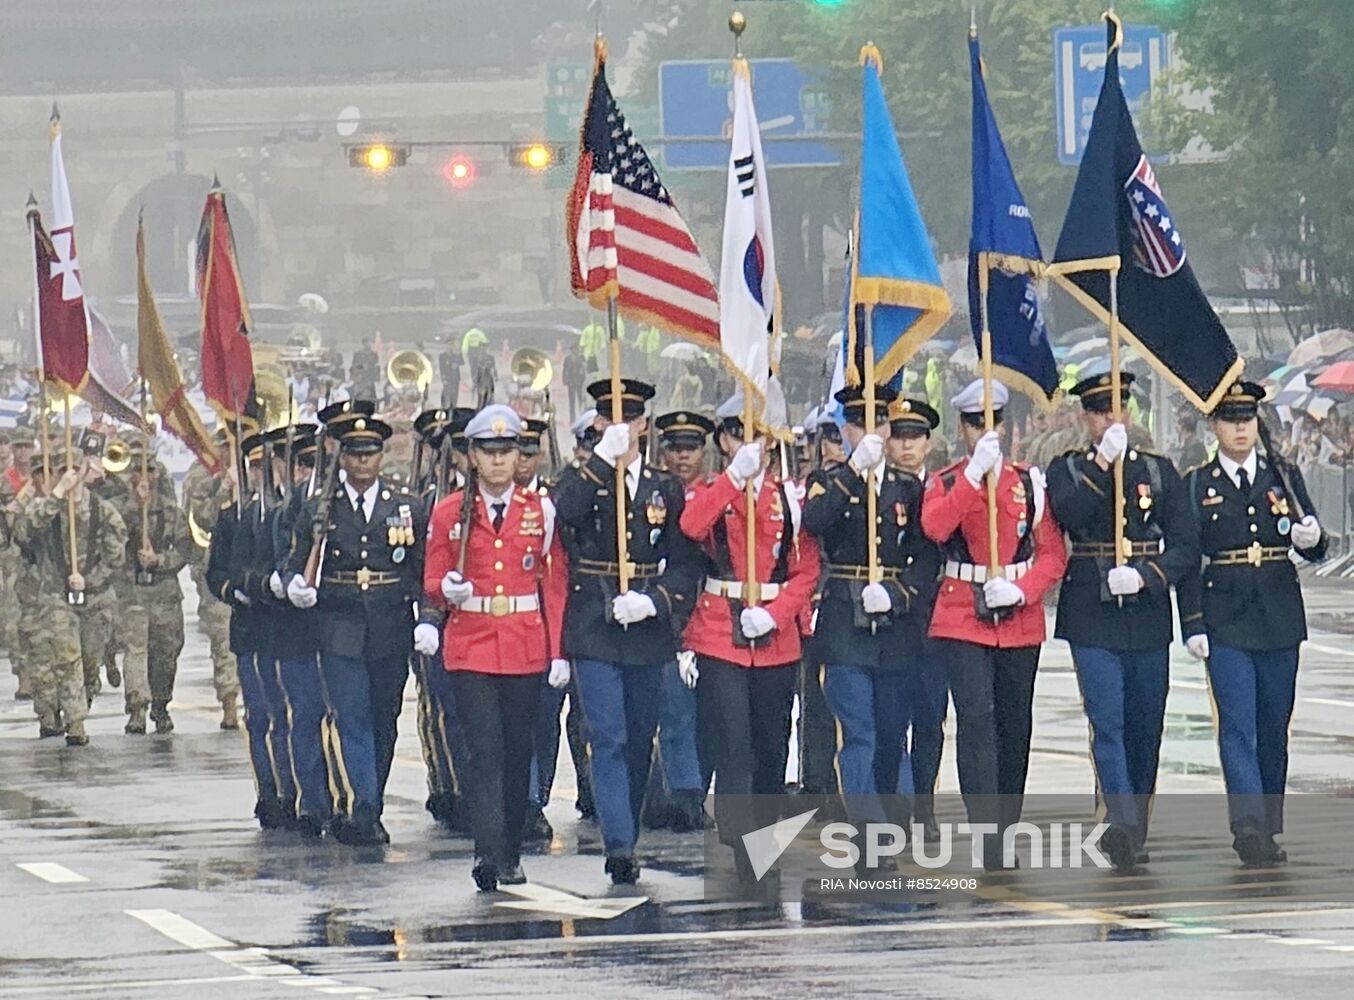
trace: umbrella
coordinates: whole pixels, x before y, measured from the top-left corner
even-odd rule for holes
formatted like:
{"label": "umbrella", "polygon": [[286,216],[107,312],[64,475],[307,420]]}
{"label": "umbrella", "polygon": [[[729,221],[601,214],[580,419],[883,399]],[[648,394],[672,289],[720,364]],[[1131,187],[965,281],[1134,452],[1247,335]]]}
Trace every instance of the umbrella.
{"label": "umbrella", "polygon": [[1279,384],[1283,384],[1291,374],[1298,370],[1291,365],[1283,364],[1272,371],[1260,381],[1265,382],[1271,382]]}
{"label": "umbrella", "polygon": [[1288,381],[1270,401],[1273,405],[1294,407],[1299,406],[1309,394],[1310,390],[1305,373],[1299,372]]}
{"label": "umbrella", "polygon": [[1332,408],[1337,405],[1337,401],[1323,396],[1316,396],[1307,403],[1306,408],[1307,412],[1314,418],[1318,420],[1325,420]]}
{"label": "umbrella", "polygon": [[1298,344],[1288,356],[1288,364],[1299,367],[1307,367],[1319,360],[1332,357],[1354,348],[1354,332],[1338,328],[1321,332],[1308,337]]}
{"label": "umbrella", "polygon": [[1106,337],[1093,337],[1081,341],[1071,346],[1067,351],[1066,359],[1070,361],[1080,359],[1090,355],[1102,354],[1108,350],[1109,343]]}
{"label": "umbrella", "polygon": [[950,358],[950,362],[955,365],[968,368],[976,367],[978,360],[978,356],[976,346],[970,341],[961,346]]}
{"label": "umbrella", "polygon": [[677,341],[663,348],[660,354],[661,358],[684,361],[695,361],[703,357],[705,353],[703,349],[694,343],[682,341]]}
{"label": "umbrella", "polygon": [[1354,361],[1340,361],[1333,364],[1318,376],[1312,384],[1317,387],[1347,392],[1354,392]]}

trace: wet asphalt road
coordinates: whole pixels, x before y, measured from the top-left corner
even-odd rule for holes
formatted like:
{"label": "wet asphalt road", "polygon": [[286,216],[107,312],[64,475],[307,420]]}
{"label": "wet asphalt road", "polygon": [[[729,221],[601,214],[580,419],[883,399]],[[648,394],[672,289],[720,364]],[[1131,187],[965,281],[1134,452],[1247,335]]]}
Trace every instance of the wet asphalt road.
{"label": "wet asphalt road", "polygon": [[[1312,837],[1349,841],[1350,829],[1291,830],[1292,863],[1278,874],[1239,874],[1224,828],[1153,842],[1149,872],[1115,882],[1095,906],[1030,899],[1009,889],[1022,875],[998,876],[974,902],[943,907],[717,904],[703,901],[701,838],[647,833],[640,846],[645,872],[639,886],[613,890],[603,874],[598,831],[573,817],[573,777],[565,752],[550,816],[557,834],[547,853],[524,859],[531,883],[512,895],[481,896],[472,889],[468,841],[440,834],[423,810],[424,775],[409,702],[388,801],[389,851],[364,852],[261,834],[250,816],[254,797],[241,734],[220,733],[203,641],[190,622],[170,737],[124,737],[120,692],[105,692],[95,703],[88,749],[39,742],[28,706],[14,703],[7,664],[0,670],[0,997],[293,998],[309,996],[428,997],[586,997],[592,1000],[653,996],[1107,997],[1348,997],[1354,980],[1354,894],[1317,904],[1302,901],[1311,886],[1354,877],[1349,866],[1306,860],[1295,844]],[[1300,792],[1346,791],[1354,781],[1354,640],[1353,585],[1312,587],[1311,618],[1322,625],[1305,651],[1293,726],[1290,788]],[[1051,642],[1045,651],[1037,692],[1030,792],[1092,794],[1086,728],[1065,645]],[[1160,793],[1215,793],[1222,788],[1202,669],[1175,648]],[[1172,868],[1224,887],[1201,903],[1173,894]],[[943,788],[956,788],[952,747],[947,747]]]}

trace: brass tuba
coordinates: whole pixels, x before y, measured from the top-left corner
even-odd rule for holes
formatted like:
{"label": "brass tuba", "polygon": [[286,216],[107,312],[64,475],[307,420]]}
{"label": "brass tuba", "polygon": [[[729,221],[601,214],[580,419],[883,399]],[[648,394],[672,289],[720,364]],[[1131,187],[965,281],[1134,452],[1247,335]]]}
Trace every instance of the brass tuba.
{"label": "brass tuba", "polygon": [[203,529],[196,521],[190,505],[187,515],[188,527],[194,544],[201,549],[205,550],[209,548],[213,532],[209,529]]}
{"label": "brass tuba", "polygon": [[101,460],[102,465],[106,473],[113,475],[119,474],[129,468],[131,461],[130,450],[125,442],[116,439],[109,442],[105,448]]}
{"label": "brass tuba", "polygon": [[277,365],[269,363],[255,366],[255,398],[262,412],[260,431],[268,431],[287,426],[299,419],[298,407],[292,399],[286,376]]}
{"label": "brass tuba", "polygon": [[553,364],[549,356],[543,351],[534,347],[523,347],[514,352],[510,361],[511,378],[515,382],[522,382],[522,376],[530,377],[530,388],[539,391],[546,389],[553,380]]}
{"label": "brass tuba", "polygon": [[398,390],[413,386],[421,394],[427,391],[433,379],[434,369],[432,362],[423,352],[412,349],[397,351],[389,358],[386,368],[386,374],[389,384]]}

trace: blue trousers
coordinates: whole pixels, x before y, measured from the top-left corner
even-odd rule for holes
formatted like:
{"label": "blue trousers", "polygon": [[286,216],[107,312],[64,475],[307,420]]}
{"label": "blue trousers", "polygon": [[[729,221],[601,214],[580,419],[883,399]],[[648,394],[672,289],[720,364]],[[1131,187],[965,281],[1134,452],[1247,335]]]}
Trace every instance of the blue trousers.
{"label": "blue trousers", "polygon": [[329,768],[326,759],[324,733],[327,716],[327,702],[317,654],[307,658],[281,661],[279,665],[280,676],[290,712],[289,749],[297,791],[297,815],[311,818],[323,825],[332,817],[334,807]]}
{"label": "blue trousers", "polygon": [[666,792],[687,791],[703,792],[702,770],[697,748],[697,693],[682,683],[676,661],[663,665],[661,695],[658,712],[658,743],[663,781]]}
{"label": "blue trousers", "polygon": [[329,748],[342,802],[342,813],[356,824],[369,825],[377,821],[381,814],[381,793],[377,775],[376,745],[368,670],[362,660],[323,653],[320,657],[320,670],[329,701]]}
{"label": "blue trousers", "polygon": [[911,683],[907,671],[866,668],[852,665],[828,664],[824,672],[823,688],[828,704],[839,724],[840,736],[837,763],[843,797],[852,820],[882,821],[887,817],[880,795],[900,795],[910,798],[913,792],[913,778],[906,737],[910,713],[909,696]]}
{"label": "blue trousers", "polygon": [[1288,766],[1288,728],[1294,706],[1299,647],[1267,651],[1244,650],[1213,643],[1207,666],[1210,689],[1217,715],[1219,751],[1228,798],[1231,828],[1252,826],[1271,836],[1283,831],[1283,802]]}
{"label": "blue trousers", "polygon": [[287,811],[294,816],[297,811],[297,783],[292,761],[290,732],[291,722],[287,695],[282,683],[280,662],[274,656],[260,652],[255,655],[254,661],[260,680],[268,717],[268,745],[277,783],[278,795]]}
{"label": "blue trousers", "polygon": [[252,653],[237,654],[237,666],[241,696],[245,714],[244,722],[251,765],[260,802],[278,799],[279,791],[278,777],[269,742],[269,712],[265,690],[257,666],[256,654]]}
{"label": "blue trousers", "polygon": [[1169,648],[1146,651],[1117,651],[1073,644],[1071,650],[1091,735],[1091,750],[1097,785],[1097,795],[1104,804],[1109,822],[1127,829],[1139,849],[1147,839],[1151,795],[1155,792],[1169,679]]}
{"label": "blue trousers", "polygon": [[657,719],[662,666],[625,666],[593,660],[578,660],[575,665],[580,700],[589,737],[589,758],[594,799],[607,856],[629,856],[634,852]]}
{"label": "blue trousers", "polygon": [[944,745],[944,726],[949,704],[949,688],[944,659],[939,649],[927,638],[920,636],[917,656],[909,671],[910,755],[915,793],[914,813],[917,819],[924,820],[933,816],[933,796],[938,781]]}

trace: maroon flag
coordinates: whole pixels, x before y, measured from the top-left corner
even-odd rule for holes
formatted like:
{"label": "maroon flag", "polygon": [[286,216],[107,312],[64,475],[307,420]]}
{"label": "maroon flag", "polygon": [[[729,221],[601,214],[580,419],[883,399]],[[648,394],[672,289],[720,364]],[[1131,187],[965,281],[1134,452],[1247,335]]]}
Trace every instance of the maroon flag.
{"label": "maroon flag", "polygon": [[222,189],[217,181],[207,196],[197,241],[197,285],[202,308],[202,336],[201,369],[204,393],[209,402],[226,418],[250,415],[255,411],[252,351],[248,335],[251,322]]}
{"label": "maroon flag", "polygon": [[89,327],[75,238],[73,213],[62,153],[60,122],[54,108],[52,124],[51,160],[53,223],[50,235],[44,229],[35,199],[30,195],[28,213],[35,254],[36,319],[35,326],[38,337],[40,373],[68,392],[78,392],[87,378]]}

